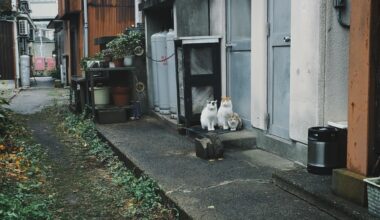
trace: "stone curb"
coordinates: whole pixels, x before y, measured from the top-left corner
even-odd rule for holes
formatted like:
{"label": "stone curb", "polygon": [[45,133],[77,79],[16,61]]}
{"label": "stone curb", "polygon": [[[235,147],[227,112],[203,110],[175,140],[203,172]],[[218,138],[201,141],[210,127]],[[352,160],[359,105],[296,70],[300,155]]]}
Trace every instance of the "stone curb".
{"label": "stone curb", "polygon": [[272,176],[275,185],[284,190],[315,206],[321,210],[329,214],[338,219],[358,219],[362,220],[369,219],[374,220],[379,218],[372,216],[362,208],[363,209],[356,209],[351,205],[345,205],[340,202],[335,201],[330,199],[326,196],[320,195],[314,192],[310,192],[298,184],[284,177],[278,173],[273,173]]}
{"label": "stone curb", "polygon": [[[135,173],[135,175],[140,176],[145,173],[144,170],[137,166],[128,156],[124,154],[109,140],[100,132],[97,129],[97,133],[100,138],[109,145],[114,152],[118,157],[119,159],[123,161],[125,165]],[[178,210],[180,218],[181,219],[187,220],[188,219],[192,219],[184,210],[184,209],[179,206],[176,202],[167,195],[165,191],[163,191],[160,187],[159,194],[162,198],[163,198],[164,202],[169,204],[171,207],[175,207]],[[149,177],[158,183],[157,181],[148,175]]]}

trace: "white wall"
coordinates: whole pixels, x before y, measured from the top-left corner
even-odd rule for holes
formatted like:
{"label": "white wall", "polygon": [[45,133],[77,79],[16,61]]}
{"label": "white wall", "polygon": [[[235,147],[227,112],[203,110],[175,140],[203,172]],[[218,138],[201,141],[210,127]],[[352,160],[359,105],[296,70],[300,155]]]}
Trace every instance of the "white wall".
{"label": "white wall", "polygon": [[[338,121],[347,120],[347,110],[348,42],[349,32],[337,23],[337,11],[333,7],[333,0],[291,0],[291,34],[292,40],[291,44],[290,89],[290,139],[307,144],[307,132],[309,127],[320,125],[326,125],[328,121]],[[252,60],[251,69],[252,75],[251,79],[252,95],[252,126],[264,130],[266,129],[265,117],[267,112],[267,0],[252,0]]]}
{"label": "white wall", "polygon": [[31,0],[30,3],[30,7],[32,11],[31,16],[32,19],[39,18],[55,18],[58,13],[58,7],[57,0],[35,0]]}
{"label": "white wall", "polygon": [[292,38],[291,49],[290,88],[290,138],[307,144],[307,136],[308,128],[317,125],[321,124],[321,120],[323,116],[324,78],[323,57],[324,43],[325,23],[323,17],[324,9],[324,5],[321,0],[306,1],[302,0],[292,0],[291,12],[291,34]]}
{"label": "white wall", "polygon": [[[328,121],[347,121],[348,107],[348,69],[349,35],[349,29],[344,28],[338,23],[337,19],[338,15],[337,10],[333,8],[332,0],[327,0],[326,11],[326,47],[325,72],[325,91],[324,124],[326,125]],[[349,12],[350,4],[348,5],[348,9],[343,18],[346,23],[349,23]],[[347,1],[348,4],[351,1]]]}
{"label": "white wall", "polygon": [[220,36],[222,37],[221,42],[221,61],[222,59],[221,66],[221,74],[222,92],[222,96],[226,96],[226,83],[227,85],[226,78],[226,51],[225,47],[226,39],[226,10],[225,1],[215,0],[211,0],[210,3],[210,35]]}
{"label": "white wall", "polygon": [[251,117],[252,125],[257,128],[264,129],[265,131],[266,127],[265,120],[267,112],[267,0],[252,0],[251,7],[251,34],[252,38],[251,42],[251,60],[252,58],[251,67],[251,110],[252,108]]}

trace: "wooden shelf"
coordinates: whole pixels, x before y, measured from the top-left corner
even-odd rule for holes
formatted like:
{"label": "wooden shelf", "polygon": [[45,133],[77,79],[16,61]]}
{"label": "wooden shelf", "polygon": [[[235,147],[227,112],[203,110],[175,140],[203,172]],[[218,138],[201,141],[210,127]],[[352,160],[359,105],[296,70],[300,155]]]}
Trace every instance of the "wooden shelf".
{"label": "wooden shelf", "polygon": [[132,105],[121,106],[109,105],[95,105],[95,110],[110,109],[132,109]]}
{"label": "wooden shelf", "polygon": [[107,68],[89,68],[85,70],[88,72],[102,72],[107,71],[107,72],[124,71],[130,71],[135,70],[135,67],[133,66],[129,67],[123,67]]}

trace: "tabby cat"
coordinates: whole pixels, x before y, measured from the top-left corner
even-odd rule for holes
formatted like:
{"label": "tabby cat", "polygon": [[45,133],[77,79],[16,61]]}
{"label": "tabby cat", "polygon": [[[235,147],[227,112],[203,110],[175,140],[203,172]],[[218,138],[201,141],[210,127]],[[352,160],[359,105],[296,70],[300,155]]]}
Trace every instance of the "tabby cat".
{"label": "tabby cat", "polygon": [[229,114],[228,121],[227,120],[228,126],[229,126],[231,131],[241,130],[243,126],[242,120],[241,120],[240,116],[236,113],[231,113],[233,114]]}

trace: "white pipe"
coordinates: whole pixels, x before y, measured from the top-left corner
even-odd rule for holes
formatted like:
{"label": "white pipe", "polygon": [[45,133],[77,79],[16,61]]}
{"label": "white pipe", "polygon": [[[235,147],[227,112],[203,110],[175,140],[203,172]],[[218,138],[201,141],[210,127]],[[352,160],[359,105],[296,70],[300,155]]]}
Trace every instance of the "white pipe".
{"label": "white pipe", "polygon": [[17,11],[17,4],[16,0],[12,0],[11,3],[12,11]]}
{"label": "white pipe", "polygon": [[139,5],[141,2],[141,0],[135,0],[135,26],[136,28],[138,23],[142,23],[142,13],[143,12],[139,11]]}
{"label": "white pipe", "polygon": [[16,75],[15,84],[16,88],[19,88],[20,71],[19,62],[19,48],[17,34],[17,21],[16,19],[13,23],[14,41],[14,47],[15,65]]}
{"label": "white pipe", "polygon": [[84,40],[83,38],[84,44],[84,57],[88,57],[89,50],[88,43],[88,2],[87,0],[83,0],[84,16]]}

